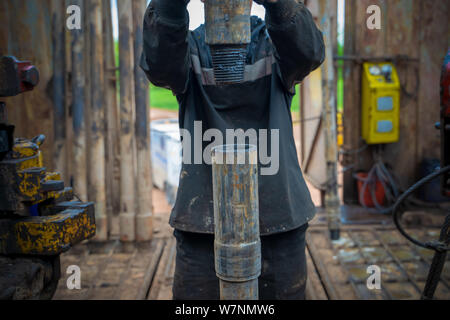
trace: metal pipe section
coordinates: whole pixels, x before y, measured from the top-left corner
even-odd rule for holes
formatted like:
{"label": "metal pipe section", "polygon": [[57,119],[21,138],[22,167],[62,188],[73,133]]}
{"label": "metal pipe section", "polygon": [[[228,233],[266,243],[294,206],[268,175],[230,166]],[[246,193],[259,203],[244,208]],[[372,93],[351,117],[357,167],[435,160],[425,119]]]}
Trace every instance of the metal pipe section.
{"label": "metal pipe section", "polygon": [[120,147],[121,157],[120,170],[121,174],[120,183],[121,188],[120,203],[120,239],[124,242],[131,242],[135,240],[135,232],[136,228],[135,223],[135,177],[133,155],[134,150],[135,114],[135,108],[134,61],[132,30],[132,5],[131,1],[117,1],[119,20],[119,55],[120,87]]}
{"label": "metal pipe section", "polygon": [[105,148],[106,192],[106,200],[108,220],[108,230],[114,234],[116,231],[116,226],[118,231],[118,225],[113,224],[117,215],[118,217],[120,205],[119,201],[120,197],[120,177],[118,177],[119,152],[118,114],[116,77],[115,58],[115,49],[113,33],[112,13],[111,6],[111,0],[102,0],[103,35],[103,42],[104,58],[103,63],[105,72],[104,83],[105,114],[106,130]]}
{"label": "metal pipe section", "polygon": [[216,273],[220,281],[220,300],[258,300],[258,279],[261,273],[261,249],[259,219],[258,182],[257,146],[241,145],[226,145],[213,148],[212,155],[213,189],[214,207],[215,237],[215,263]]}
{"label": "metal pipe section", "polygon": [[[86,136],[85,113],[85,74],[84,70],[85,62],[84,46],[85,42],[85,34],[83,29],[72,31],[72,41],[71,45],[72,63],[72,110],[73,142],[72,146],[73,162],[73,186],[75,194],[83,201],[87,201],[87,177],[86,148]],[[84,13],[84,0],[76,0],[72,3],[79,6]]]}
{"label": "metal pipe section", "polygon": [[226,1],[220,0],[205,0],[205,15],[206,43],[210,46],[215,77],[217,84],[230,84],[243,82],[244,78],[247,46],[251,41],[251,28],[250,17],[252,0],[230,0]]}
{"label": "metal pipe section", "polygon": [[90,69],[91,89],[90,120],[89,125],[90,129],[89,136],[90,139],[89,176],[91,198],[95,203],[97,234],[95,239],[99,241],[106,241],[108,237],[107,226],[105,179],[105,118],[103,92],[104,84],[103,48],[102,7],[102,0],[89,0],[89,6],[90,44]]}
{"label": "metal pipe section", "polygon": [[55,170],[60,172],[66,177],[66,157],[66,118],[65,97],[66,93],[65,80],[66,70],[65,21],[65,9],[64,2],[59,0],[52,0],[52,6],[53,14],[52,18],[53,38],[53,94],[54,116],[53,122],[54,126],[53,164]]}
{"label": "metal pipe section", "polygon": [[324,35],[326,51],[326,58],[322,66],[322,78],[323,110],[324,128],[327,168],[327,183],[325,193],[325,206],[331,240],[338,240],[340,237],[340,201],[338,191],[338,182],[337,165],[338,159],[337,136],[337,127],[335,79],[335,73],[333,61],[333,50],[332,35],[331,18],[329,14],[332,8],[330,0],[320,0],[319,4],[321,21],[321,29]]}
{"label": "metal pipe section", "polygon": [[143,46],[143,25],[144,15],[146,8],[146,0],[132,0],[134,39],[134,62],[136,117],[136,123],[135,127],[137,150],[137,177],[136,181],[138,202],[137,203],[136,226],[136,241],[148,241],[152,239],[153,233],[152,198],[152,185],[150,143],[149,128],[149,121],[150,117],[149,110],[149,87],[147,79],[144,72],[139,66],[139,61]]}

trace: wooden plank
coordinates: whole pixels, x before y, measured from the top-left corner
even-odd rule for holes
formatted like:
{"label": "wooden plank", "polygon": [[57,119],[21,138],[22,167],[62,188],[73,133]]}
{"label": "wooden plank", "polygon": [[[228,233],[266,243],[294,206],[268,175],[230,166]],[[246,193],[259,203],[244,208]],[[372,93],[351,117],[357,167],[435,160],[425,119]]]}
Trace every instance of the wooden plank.
{"label": "wooden plank", "polygon": [[165,245],[164,241],[160,239],[156,239],[155,241],[144,243],[137,245],[136,255],[130,263],[127,270],[123,272],[123,278],[116,293],[116,298],[119,300],[143,300],[145,299],[151,283],[156,272],[156,268],[159,262]]}
{"label": "wooden plank", "polygon": [[171,298],[171,293],[168,294],[169,287],[171,287],[171,281],[173,281],[173,273],[171,273],[173,269],[173,264],[175,259],[176,253],[176,242],[174,237],[169,238],[165,247],[164,252],[162,256],[153,282],[148,295],[148,300],[157,300],[161,297],[162,298]]}
{"label": "wooden plank", "polygon": [[140,290],[137,295],[137,299],[141,300],[145,300],[150,289],[152,283],[154,279],[156,273],[157,267],[159,263],[166,244],[164,240],[155,238],[153,241],[158,243],[156,249],[152,255],[152,259],[147,268],[147,271],[145,275],[143,280],[143,284]]}
{"label": "wooden plank", "polygon": [[[385,160],[392,166],[392,168],[404,189],[415,181],[418,162],[417,151],[417,116],[418,112],[417,97],[418,86],[420,82],[418,71],[419,69],[418,61],[400,61],[396,65],[400,80],[404,87],[404,91],[401,96],[400,107],[400,139],[398,143],[386,145],[386,148],[383,154]],[[386,28],[390,31],[386,33],[387,43],[385,55],[404,55],[414,59],[419,57],[419,32],[420,2],[412,0],[387,1],[387,11],[384,13],[387,17]]]}
{"label": "wooden plank", "polygon": [[158,295],[158,300],[172,300],[173,298],[173,294],[172,290],[175,271],[176,263],[176,246],[174,245],[171,250],[171,254],[165,276],[165,281],[163,282]]}
{"label": "wooden plank", "polygon": [[448,1],[433,0],[431,1],[420,1],[421,5],[420,36],[420,73],[419,112],[417,129],[418,141],[418,153],[419,159],[428,158],[440,158],[440,136],[439,131],[435,129],[433,124],[439,121],[440,117],[440,89],[440,76],[444,58],[448,49],[448,21],[450,6]]}
{"label": "wooden plank", "polygon": [[[107,249],[106,253],[101,255],[92,255],[88,257],[87,265],[95,266],[96,272],[92,274],[92,278],[90,280],[90,285],[86,291],[81,298],[81,300],[91,300],[95,298],[95,290],[98,285],[98,280],[103,272],[108,266],[112,258],[114,251],[118,244],[118,242],[115,242],[107,244],[105,249]],[[104,256],[101,259],[100,256]],[[101,245],[103,244],[98,244]]]}
{"label": "wooden plank", "polygon": [[339,300],[340,298],[336,289],[334,286],[330,276],[326,267],[319,252],[319,250],[312,238],[313,236],[310,231],[307,235],[307,246],[316,267],[319,274],[328,297],[331,300]]}
{"label": "wooden plank", "polygon": [[308,273],[307,271],[308,277],[306,289],[306,300],[328,300],[328,297],[321,281],[318,273],[312,259],[309,249],[306,249],[307,267]]}

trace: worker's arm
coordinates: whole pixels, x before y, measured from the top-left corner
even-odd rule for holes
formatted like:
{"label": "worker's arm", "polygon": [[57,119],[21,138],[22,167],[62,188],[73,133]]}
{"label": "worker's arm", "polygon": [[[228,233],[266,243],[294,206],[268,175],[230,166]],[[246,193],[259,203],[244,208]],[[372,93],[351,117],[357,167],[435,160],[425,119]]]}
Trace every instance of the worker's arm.
{"label": "worker's arm", "polygon": [[311,14],[301,1],[295,0],[259,0],[255,2],[262,3],[266,9],[266,23],[268,31],[278,54],[278,60],[285,86],[289,91],[297,83],[301,81],[311,72],[317,68],[323,63],[325,56],[325,50],[322,33],[318,30]]}
{"label": "worker's arm", "polygon": [[189,75],[189,68],[190,64],[188,46],[189,18],[187,7],[189,0],[152,0],[147,9],[144,20],[144,39],[143,52],[140,65],[145,72],[148,78],[154,85],[167,88],[171,90],[176,94],[184,93],[187,86]]}

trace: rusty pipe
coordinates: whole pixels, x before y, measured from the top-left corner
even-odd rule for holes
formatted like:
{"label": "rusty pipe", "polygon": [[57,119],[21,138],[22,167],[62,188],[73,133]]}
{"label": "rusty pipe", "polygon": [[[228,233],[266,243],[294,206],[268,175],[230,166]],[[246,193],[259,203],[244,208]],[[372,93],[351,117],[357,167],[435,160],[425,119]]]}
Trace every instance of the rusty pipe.
{"label": "rusty pipe", "polygon": [[143,45],[143,28],[142,23],[144,19],[144,14],[146,6],[146,0],[132,0],[134,40],[134,62],[135,94],[136,116],[135,130],[137,149],[137,177],[136,182],[137,190],[136,237],[136,241],[148,241],[152,239],[153,235],[152,193],[152,185],[150,143],[149,127],[150,123],[149,96],[149,86],[144,72],[139,66],[139,61]]}
{"label": "rusty pipe", "polygon": [[119,53],[120,87],[120,152],[121,156],[120,169],[120,238],[122,242],[132,242],[136,240],[136,228],[135,221],[136,217],[135,176],[135,166],[133,154],[135,147],[135,98],[134,75],[134,62],[133,29],[132,6],[131,1],[118,1],[117,5],[119,18]]}
{"label": "rusty pipe", "polygon": [[210,46],[215,79],[217,84],[230,84],[244,82],[245,63],[246,61],[247,45],[251,42],[251,30],[250,17],[252,0],[230,0],[226,1],[220,0],[205,0],[205,21],[206,43]]}
{"label": "rusty pipe", "polygon": [[[84,71],[85,61],[85,52],[84,48],[86,36],[83,30],[72,30],[72,37],[71,47],[72,63],[72,114],[73,136],[72,152],[73,162],[73,184],[74,190],[78,197],[83,201],[88,201],[87,180],[87,164],[86,155],[87,151],[86,138],[86,122],[85,89],[86,85],[85,81],[86,75]],[[71,3],[85,10],[84,4],[84,0],[76,0]]]}
{"label": "rusty pipe", "polygon": [[89,144],[90,149],[89,156],[89,180],[90,188],[89,193],[89,198],[95,202],[95,208],[97,231],[95,240],[104,241],[108,240],[108,236],[106,204],[105,155],[105,111],[103,91],[104,78],[103,57],[103,44],[102,39],[103,35],[102,20],[102,0],[90,0],[87,2],[89,14],[90,44],[90,88],[89,133]]}
{"label": "rusty pipe", "polygon": [[64,2],[56,0],[52,0],[53,15],[52,19],[53,37],[53,82],[53,97],[54,115],[53,113],[54,133],[53,158],[54,169],[61,172],[65,176],[67,176],[66,151],[66,128],[65,124],[66,120],[66,108],[65,104],[66,90],[66,47],[65,45],[66,39],[65,35]]}
{"label": "rusty pipe", "polygon": [[325,205],[329,232],[331,240],[339,240],[340,236],[340,230],[341,212],[338,185],[338,173],[337,167],[338,159],[336,110],[335,75],[333,61],[333,46],[331,36],[332,30],[330,14],[331,10],[331,0],[319,0],[321,28],[324,34],[324,39],[326,51],[326,58],[322,66],[322,99],[323,107],[322,112],[324,127],[325,146],[327,167],[327,183],[325,193]]}
{"label": "rusty pipe", "polygon": [[215,233],[215,263],[216,273],[220,281],[220,300],[258,300],[258,279],[261,273],[261,249],[259,219],[257,147],[247,145],[226,145],[213,148],[212,155],[213,189]]}

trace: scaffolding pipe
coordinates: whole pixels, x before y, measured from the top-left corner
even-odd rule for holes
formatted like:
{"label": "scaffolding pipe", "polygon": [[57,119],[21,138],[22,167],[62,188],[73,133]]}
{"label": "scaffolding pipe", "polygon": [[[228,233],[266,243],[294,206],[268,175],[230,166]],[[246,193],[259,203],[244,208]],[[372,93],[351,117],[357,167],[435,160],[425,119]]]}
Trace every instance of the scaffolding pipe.
{"label": "scaffolding pipe", "polygon": [[149,85],[145,74],[139,65],[139,61],[143,46],[143,23],[146,6],[146,0],[132,0],[134,39],[134,64],[135,86],[136,126],[135,126],[137,153],[137,177],[136,181],[138,202],[137,203],[136,226],[136,241],[148,241],[152,239],[153,231],[152,202],[152,186],[149,123],[150,116],[149,109]]}
{"label": "scaffolding pipe", "polygon": [[[73,163],[73,186],[75,194],[83,201],[87,201],[87,180],[86,151],[86,136],[85,113],[85,63],[84,50],[85,38],[84,29],[72,31],[72,41],[71,45],[72,63],[72,115],[73,137],[72,143]],[[84,0],[74,0],[72,4],[79,6],[84,13]]]}
{"label": "scaffolding pipe", "polygon": [[120,162],[121,173],[120,216],[120,237],[121,241],[126,242],[134,241],[136,236],[135,215],[136,211],[135,196],[135,183],[133,153],[134,151],[135,113],[134,62],[134,56],[132,32],[132,5],[131,1],[117,1],[119,20],[119,49],[120,93],[120,131],[121,133],[120,142],[121,164]]}
{"label": "scaffolding pipe", "polygon": [[338,185],[337,162],[338,162],[336,104],[335,77],[335,73],[333,61],[333,49],[331,20],[330,13],[332,9],[331,0],[319,0],[321,28],[324,36],[326,51],[326,58],[322,66],[322,72],[323,116],[325,141],[327,168],[327,180],[325,194],[325,206],[330,236],[332,240],[338,240],[340,237],[340,202],[338,192]]}
{"label": "scaffolding pipe", "polygon": [[118,225],[113,225],[114,219],[119,213],[120,184],[117,178],[118,168],[119,145],[118,141],[119,137],[118,130],[118,115],[117,94],[116,77],[113,29],[111,6],[111,0],[102,0],[103,33],[104,65],[105,74],[104,81],[105,116],[106,128],[105,150],[106,168],[106,199],[108,222],[108,229],[110,233],[118,233]]}
{"label": "scaffolding pipe", "polygon": [[89,135],[90,141],[89,173],[90,193],[90,200],[95,201],[96,224],[97,226],[96,241],[106,241],[108,237],[107,226],[105,180],[105,118],[103,92],[104,82],[103,51],[103,43],[102,39],[103,35],[102,20],[102,0],[89,0],[89,10],[90,40],[90,60],[91,98],[89,119],[90,129]]}
{"label": "scaffolding pipe", "polygon": [[214,205],[215,239],[215,263],[216,273],[220,281],[220,300],[258,300],[258,279],[261,273],[261,249],[259,219],[257,151],[256,146],[242,145],[227,145],[214,148],[212,152],[213,191]]}
{"label": "scaffolding pipe", "polygon": [[65,96],[66,92],[65,81],[66,68],[65,25],[65,9],[64,2],[59,0],[52,0],[52,14],[53,44],[53,96],[54,116],[53,120],[54,126],[53,161],[55,171],[59,171],[66,177],[66,130],[66,121]]}

